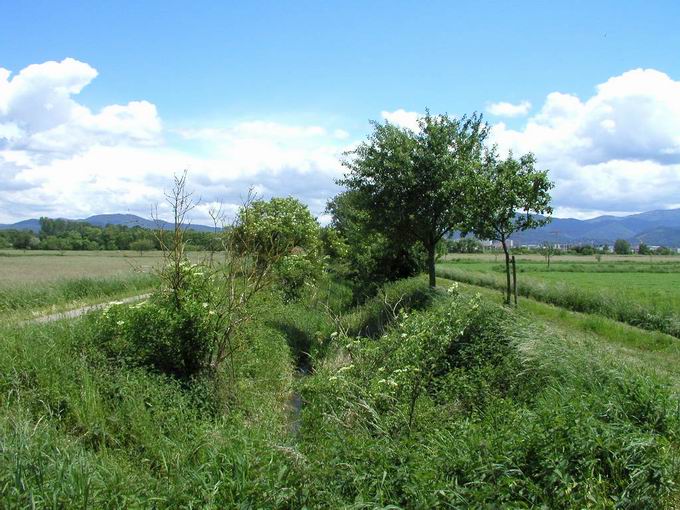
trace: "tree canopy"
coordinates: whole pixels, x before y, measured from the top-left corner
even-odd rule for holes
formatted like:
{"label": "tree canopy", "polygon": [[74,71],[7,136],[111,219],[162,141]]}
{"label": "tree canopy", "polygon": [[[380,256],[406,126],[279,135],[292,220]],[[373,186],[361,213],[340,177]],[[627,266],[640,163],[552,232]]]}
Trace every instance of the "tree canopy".
{"label": "tree canopy", "polygon": [[419,121],[419,128],[417,132],[388,123],[373,123],[373,132],[353,151],[347,154],[344,164],[349,171],[339,183],[358,195],[357,201],[366,210],[368,223],[379,229],[387,236],[406,244],[419,241],[426,250],[430,285],[434,287],[436,283],[434,267],[437,243],[448,233],[461,226],[464,219],[464,205],[468,176],[478,165],[489,130],[479,114],[454,118],[445,115],[432,115],[428,112]]}
{"label": "tree canopy", "polygon": [[506,264],[507,289],[506,300],[510,302],[510,259],[507,241],[514,233],[539,227],[550,221],[549,215],[552,214],[550,190],[553,186],[546,171],[535,170],[535,156],[530,153],[515,159],[511,153],[504,159],[499,157],[496,150],[493,148],[486,151],[482,164],[472,178],[468,199],[466,228],[474,232],[478,238],[499,241],[504,249]]}

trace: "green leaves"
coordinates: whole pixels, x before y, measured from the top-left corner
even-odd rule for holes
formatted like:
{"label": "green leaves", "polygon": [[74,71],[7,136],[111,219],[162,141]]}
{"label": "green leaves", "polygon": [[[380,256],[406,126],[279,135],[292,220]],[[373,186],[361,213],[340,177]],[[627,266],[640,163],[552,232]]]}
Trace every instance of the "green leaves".
{"label": "green leaves", "polygon": [[419,242],[426,250],[430,275],[430,285],[434,286],[434,261],[436,244],[446,234],[460,227],[465,215],[465,198],[468,194],[469,174],[478,166],[489,129],[478,114],[456,118],[445,115],[432,115],[428,112],[419,121],[420,131],[414,132],[388,123],[373,123],[374,130],[368,139],[347,155],[344,164],[350,172],[339,183],[357,195],[356,202],[365,213],[366,221],[370,228],[407,248]]}
{"label": "green leaves", "polygon": [[500,158],[494,148],[485,152],[483,162],[471,176],[470,188],[475,191],[468,196],[467,209],[467,227],[480,239],[505,241],[515,232],[536,228],[545,224],[550,220],[549,216],[552,212],[550,191],[554,184],[549,180],[547,171],[539,171],[535,169],[535,158],[533,154],[526,154],[517,159],[511,153],[504,159]]}

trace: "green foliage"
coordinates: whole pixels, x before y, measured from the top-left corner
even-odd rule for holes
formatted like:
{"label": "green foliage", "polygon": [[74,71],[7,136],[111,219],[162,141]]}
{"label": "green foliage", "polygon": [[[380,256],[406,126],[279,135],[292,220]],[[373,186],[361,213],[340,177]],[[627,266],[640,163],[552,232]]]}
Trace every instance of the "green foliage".
{"label": "green foliage", "polygon": [[336,196],[328,203],[327,210],[332,216],[332,227],[340,237],[340,242],[347,248],[342,250],[334,260],[340,272],[352,283],[356,302],[376,294],[379,288],[387,282],[409,277],[415,275],[424,268],[423,262],[424,258],[422,248],[418,245],[405,245],[399,236],[388,236],[373,227],[368,213],[364,205],[362,195],[356,191],[346,191]]}
{"label": "green foliage", "polygon": [[389,123],[373,123],[373,132],[343,161],[349,172],[339,183],[358,195],[360,204],[370,226],[383,235],[407,247],[419,242],[426,251],[431,286],[435,285],[434,263],[437,243],[448,233],[457,228],[463,219],[465,198],[468,192],[468,176],[480,160],[484,142],[488,134],[488,128],[477,114],[455,118],[445,115],[431,115],[428,111],[419,121],[419,132],[413,132]]}
{"label": "green foliage", "polygon": [[357,340],[351,344],[351,356],[341,367],[330,363],[305,381],[304,393],[307,406],[303,412],[303,453],[309,454],[317,484],[309,491],[330,506],[343,506],[349,501],[364,507],[432,508],[437,507],[486,508],[561,508],[588,507],[663,508],[678,476],[672,461],[678,438],[678,420],[670,393],[647,375],[592,360],[592,351],[570,349],[523,324],[518,324],[518,318],[474,298],[458,297],[436,309],[403,317],[397,326],[379,340]]}
{"label": "green foliage", "polygon": [[466,228],[473,231],[478,238],[500,241],[505,253],[506,277],[506,303],[510,303],[511,290],[510,275],[510,262],[507,241],[514,233],[539,227],[550,221],[549,216],[552,212],[549,190],[555,185],[548,179],[548,171],[536,171],[535,166],[535,156],[530,153],[515,159],[511,152],[505,160],[499,158],[494,148],[487,151],[482,164],[472,178],[472,186],[475,192],[468,195],[468,201]]}
{"label": "green foliage", "polygon": [[239,215],[238,224],[231,233],[234,237],[248,243],[249,249],[262,257],[276,258],[289,253],[294,247],[310,252],[318,250],[319,244],[320,227],[305,205],[295,198],[286,198],[273,198],[269,201],[259,200],[254,201],[242,209]]}
{"label": "green foliage", "polygon": [[479,240],[472,238],[468,237],[454,240],[447,240],[447,253],[477,253],[483,251],[483,247]]}
{"label": "green foliage", "polygon": [[130,243],[129,248],[131,250],[137,251],[141,254],[146,251],[154,250],[156,244],[150,239],[140,239]]}
{"label": "green foliage", "polygon": [[181,267],[183,275],[178,304],[173,294],[166,290],[157,291],[147,300],[133,305],[113,304],[102,314],[98,327],[97,338],[102,350],[112,357],[131,366],[150,366],[161,372],[181,378],[190,378],[211,367],[218,329],[214,288],[212,282],[199,266],[184,262]]}
{"label": "green foliage", "polygon": [[292,379],[292,366],[286,340],[277,329],[266,326],[266,320],[248,330],[247,349],[238,354],[238,400],[229,400],[230,414],[218,404],[223,401],[219,384],[208,379],[195,379],[189,384],[123,363],[111,364],[98,348],[96,320],[87,318],[78,321],[19,328],[0,325],[3,347],[0,353],[0,499],[2,508],[232,508],[241,505],[263,508],[299,508],[300,494],[291,481],[299,478],[300,469],[284,446],[288,429],[284,405]]}
{"label": "green foliage", "polygon": [[[8,244],[17,249],[33,249],[66,251],[75,250],[125,250],[146,251],[160,248],[154,232],[139,226],[130,227],[123,225],[108,225],[104,227],[99,227],[83,222],[60,219],[52,219],[44,217],[40,219],[41,230],[38,236],[29,231],[8,230],[0,231],[0,245]],[[215,234],[210,232],[201,232],[188,230],[185,234],[187,240],[194,250],[207,250],[214,246]]]}
{"label": "green foliage", "polygon": [[614,253],[621,255],[627,255],[631,253],[631,247],[629,242],[623,239],[616,239],[614,246]]}
{"label": "green foliage", "polygon": [[295,299],[299,298],[305,285],[313,283],[320,275],[323,268],[321,233],[320,227],[305,205],[295,198],[273,198],[268,201],[256,200],[241,209],[236,225],[229,233],[237,249],[243,250],[254,257],[256,264],[272,264],[279,277],[279,285],[287,299]]}
{"label": "green foliage", "polygon": [[639,245],[638,250],[638,254],[643,255],[651,255],[652,251],[649,247],[649,246],[642,242]]}

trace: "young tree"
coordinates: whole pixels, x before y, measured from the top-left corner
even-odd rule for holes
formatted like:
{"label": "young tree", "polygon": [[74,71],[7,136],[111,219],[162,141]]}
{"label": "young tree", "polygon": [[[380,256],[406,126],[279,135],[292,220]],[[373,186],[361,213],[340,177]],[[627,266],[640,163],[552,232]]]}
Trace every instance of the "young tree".
{"label": "young tree", "polygon": [[456,229],[463,219],[463,203],[466,192],[467,176],[480,163],[484,142],[490,130],[477,113],[469,117],[452,118],[447,115],[432,115],[428,112],[419,121],[418,133],[388,123],[373,123],[374,132],[350,154],[344,163],[350,172],[338,183],[361,195],[371,224],[387,236],[406,244],[421,243],[426,252],[430,287],[436,286],[435,270],[436,246],[444,235]]}
{"label": "young tree", "polygon": [[545,241],[542,245],[540,249],[541,254],[545,257],[548,270],[550,267],[550,262],[552,257],[556,252],[556,248],[554,243],[549,241]]}
{"label": "young tree", "polygon": [[510,154],[504,159],[499,158],[494,148],[486,152],[483,163],[472,179],[471,191],[469,195],[467,229],[475,232],[476,238],[500,241],[505,255],[506,277],[506,303],[510,303],[511,292],[510,259],[508,240],[514,233],[539,227],[549,222],[552,211],[550,204],[551,198],[549,191],[553,186],[547,175],[547,171],[539,171],[535,169],[535,157],[531,154],[526,154],[517,159]]}

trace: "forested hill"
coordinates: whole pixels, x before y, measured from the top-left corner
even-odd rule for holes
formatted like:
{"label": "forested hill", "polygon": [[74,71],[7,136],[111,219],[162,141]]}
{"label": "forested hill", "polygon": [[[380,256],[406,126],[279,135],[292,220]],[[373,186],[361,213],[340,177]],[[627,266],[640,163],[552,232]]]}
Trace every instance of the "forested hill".
{"label": "forested hill", "polygon": [[[133,227],[137,226],[147,229],[156,229],[159,225],[152,220],[143,218],[132,214],[101,214],[88,217],[84,219],[68,220],[74,222],[85,223],[99,227],[104,227],[108,225]],[[11,229],[20,230],[29,230],[38,233],[41,227],[39,219],[28,219],[12,224],[0,224],[0,230],[7,230]],[[188,229],[200,232],[212,232],[215,228],[204,225],[197,224],[195,225],[190,225]],[[160,221],[160,226],[166,230],[172,226],[171,222]]]}

